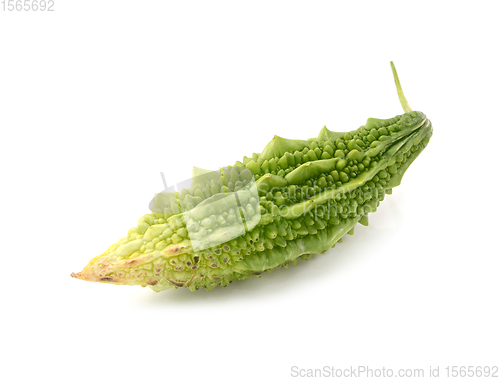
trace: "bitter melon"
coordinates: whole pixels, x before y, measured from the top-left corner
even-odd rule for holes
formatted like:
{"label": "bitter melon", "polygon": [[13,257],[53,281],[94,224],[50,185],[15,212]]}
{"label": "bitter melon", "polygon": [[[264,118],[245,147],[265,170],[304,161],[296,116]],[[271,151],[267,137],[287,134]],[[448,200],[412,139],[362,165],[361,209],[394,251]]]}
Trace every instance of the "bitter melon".
{"label": "bitter melon", "polygon": [[352,234],[356,223],[368,225],[368,213],[374,212],[386,195],[399,185],[406,170],[427,145],[432,135],[432,124],[423,113],[411,110],[405,98],[394,65],[391,63],[400,101],[405,113],[390,119],[369,118],[364,126],[349,132],[333,132],[323,126],[317,138],[306,140],[291,140],[275,136],[260,154],[255,154],[219,171],[206,171],[195,168],[191,186],[179,192],[160,193],[155,196],[151,205],[152,213],[143,216],[136,227],[130,229],[127,235],[91,261],[81,272],[70,274],[76,278],[89,281],[114,284],[147,286],[158,292],[166,289],[184,287],[193,291],[202,288],[210,290],[217,285],[226,286],[232,282],[296,263],[298,258],[309,259],[311,254],[324,254],[347,234]]}

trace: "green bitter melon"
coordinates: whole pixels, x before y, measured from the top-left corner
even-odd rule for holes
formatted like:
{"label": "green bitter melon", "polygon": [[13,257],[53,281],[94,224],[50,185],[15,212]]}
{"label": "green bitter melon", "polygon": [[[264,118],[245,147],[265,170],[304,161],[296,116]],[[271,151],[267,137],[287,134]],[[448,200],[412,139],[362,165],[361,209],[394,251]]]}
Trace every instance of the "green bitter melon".
{"label": "green bitter melon", "polygon": [[143,216],[127,235],[91,261],[81,272],[70,274],[77,279],[114,284],[147,286],[158,292],[166,289],[184,287],[193,291],[202,288],[210,290],[217,285],[226,286],[231,282],[297,263],[298,258],[309,259],[312,254],[323,254],[340,242],[344,234],[352,234],[356,223],[368,225],[368,213],[374,212],[386,195],[399,185],[406,170],[427,145],[432,135],[432,125],[423,113],[411,110],[405,98],[394,65],[391,63],[400,101],[405,113],[390,119],[368,119],[366,125],[349,132],[333,132],[324,127],[317,138],[306,140],[290,140],[275,136],[262,152],[217,172],[194,169],[191,187],[180,192],[160,193],[153,198],[152,213]]}

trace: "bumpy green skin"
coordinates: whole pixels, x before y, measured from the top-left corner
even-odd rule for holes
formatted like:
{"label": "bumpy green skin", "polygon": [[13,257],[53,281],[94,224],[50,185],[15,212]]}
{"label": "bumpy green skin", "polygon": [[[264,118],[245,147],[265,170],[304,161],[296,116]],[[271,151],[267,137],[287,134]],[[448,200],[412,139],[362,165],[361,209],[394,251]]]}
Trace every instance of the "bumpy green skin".
{"label": "bumpy green skin", "polygon": [[[117,284],[149,286],[155,291],[183,287],[194,291],[203,288],[210,290],[217,285],[226,286],[234,281],[248,278],[266,271],[296,263],[298,258],[309,259],[312,254],[323,254],[337,243],[347,233],[351,234],[357,222],[367,226],[367,214],[375,211],[386,194],[391,194],[393,188],[399,185],[406,170],[428,143],[432,133],[431,123],[422,112],[411,111],[390,119],[368,119],[366,125],[347,133],[333,132],[324,127],[317,138],[306,140],[289,140],[275,136],[262,152],[228,167],[222,175],[223,182],[210,179],[171,197],[170,204],[162,213],[147,214],[140,219],[137,227],[130,229],[127,236],[110,247],[106,252],[92,260],[83,271],[72,276],[83,280]],[[224,210],[197,209],[206,200],[220,193],[227,194],[242,188],[250,179],[246,177],[249,171],[238,171],[245,168],[251,170],[258,187],[259,200],[254,200],[259,210],[248,208],[244,212],[251,217],[260,214],[257,225],[241,236],[200,251],[194,251],[183,214],[179,213],[177,200],[181,198],[186,205],[182,210],[200,211],[205,233],[224,235],[225,226],[231,225],[237,205],[226,205]]]}

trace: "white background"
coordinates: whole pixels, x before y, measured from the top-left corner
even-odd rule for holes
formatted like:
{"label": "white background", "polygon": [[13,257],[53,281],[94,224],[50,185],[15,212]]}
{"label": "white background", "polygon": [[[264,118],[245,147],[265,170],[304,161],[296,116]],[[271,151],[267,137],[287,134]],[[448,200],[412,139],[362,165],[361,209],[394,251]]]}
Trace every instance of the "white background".
{"label": "white background", "polygon": [[[303,2],[55,0],[54,12],[0,12],[1,243],[1,378],[5,380],[211,380],[291,380],[291,368],[353,367],[429,369],[440,365],[443,379],[446,366],[500,366],[498,208],[498,169],[499,111],[498,2]],[[161,170],[171,184],[189,177],[193,165],[215,169],[260,151],[274,135],[302,139],[317,136],[322,126],[341,131],[356,129],[369,117],[388,118],[402,113],[388,61],[394,60],[410,106],[426,113],[433,123],[435,133],[428,147],[409,169],[402,183],[370,219],[370,227],[360,226],[336,248],[287,270],[283,269],[212,291],[171,290],[156,294],[148,289],[81,282],[68,276],[123,236],[147,210],[152,195],[162,189]]]}

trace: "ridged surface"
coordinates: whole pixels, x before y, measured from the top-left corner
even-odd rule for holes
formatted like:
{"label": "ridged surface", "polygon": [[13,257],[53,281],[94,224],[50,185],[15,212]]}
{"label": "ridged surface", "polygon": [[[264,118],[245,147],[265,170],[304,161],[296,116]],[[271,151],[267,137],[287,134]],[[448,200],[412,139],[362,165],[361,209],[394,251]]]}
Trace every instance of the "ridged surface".
{"label": "ridged surface", "polygon": [[[309,259],[312,254],[323,254],[346,234],[352,233],[357,222],[367,225],[367,214],[375,211],[384,197],[400,184],[404,172],[427,144],[432,134],[431,122],[422,113],[413,111],[385,120],[369,118],[365,126],[353,131],[344,133],[333,132],[324,127],[318,137],[306,141],[285,139],[275,136],[260,154],[254,154],[217,173],[195,169],[191,188],[178,193],[160,194],[153,203],[153,213],[143,216],[127,235],[90,262],[83,271],[72,276],[84,280],[108,283],[148,286],[157,292],[169,288],[187,287],[192,290],[203,288],[209,290],[218,285],[225,286],[232,282],[295,263],[298,258]],[[208,236],[215,245],[196,251],[196,244],[204,241]],[[249,191],[253,179],[257,187],[258,198]],[[238,218],[243,220],[246,231],[238,233]],[[241,207],[241,198],[246,196],[245,207]],[[237,193],[238,199],[227,197]]]}

